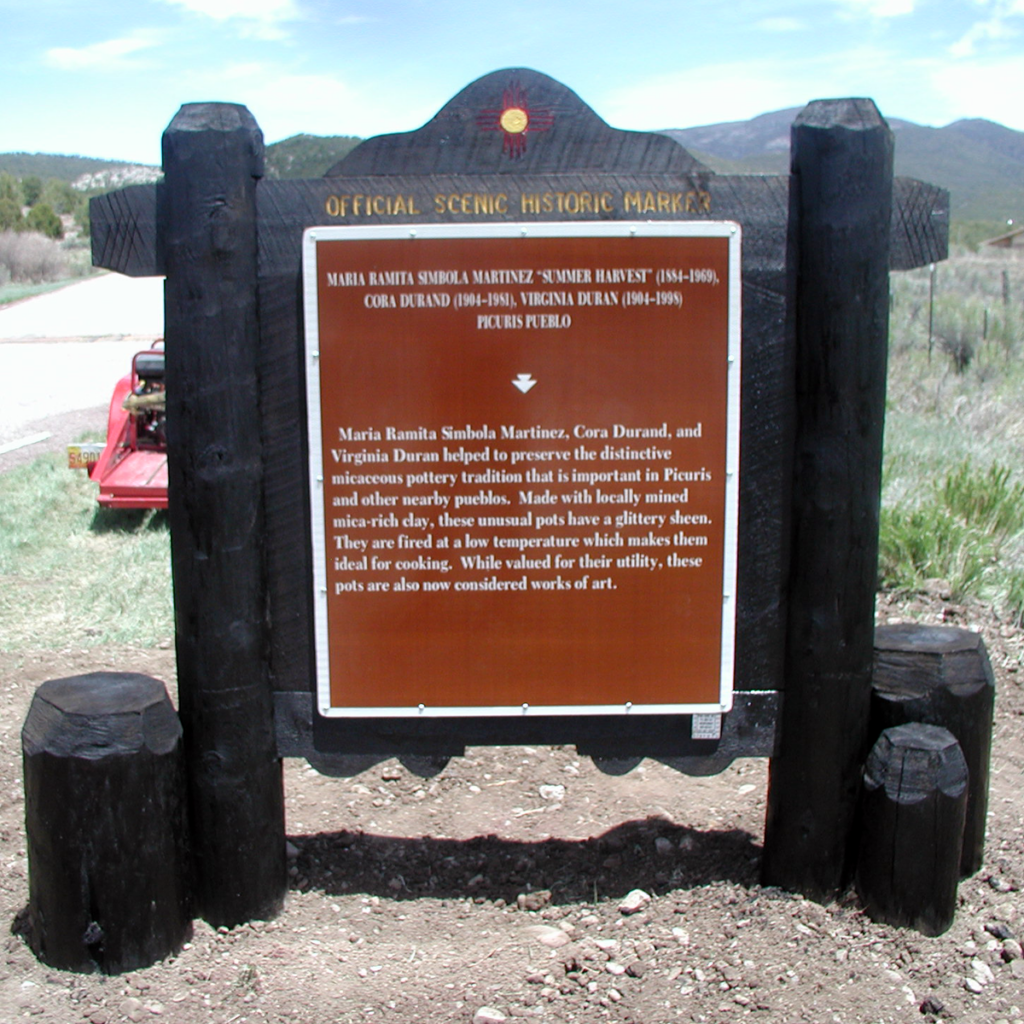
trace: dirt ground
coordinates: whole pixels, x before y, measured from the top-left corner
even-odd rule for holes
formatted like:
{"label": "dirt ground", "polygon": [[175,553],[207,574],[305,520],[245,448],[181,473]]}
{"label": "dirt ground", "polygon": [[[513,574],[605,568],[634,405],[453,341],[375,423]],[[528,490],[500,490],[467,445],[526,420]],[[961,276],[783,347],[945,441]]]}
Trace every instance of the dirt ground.
{"label": "dirt ground", "polygon": [[[103,1024],[150,1020],[176,1024],[390,1021],[417,1024],[525,1019],[590,1022],[750,1021],[855,1024],[944,1020],[990,1024],[1021,1019],[1024,1004],[1024,831],[1022,786],[1024,767],[1024,637],[982,608],[959,609],[934,596],[905,609],[883,602],[880,621],[919,618],[982,629],[997,676],[997,710],[985,865],[960,885],[956,923],[939,939],[871,922],[852,895],[825,907],[758,884],[768,762],[745,759],[714,778],[688,778],[649,760],[624,777],[604,776],[571,748],[473,748],[433,779],[421,779],[390,761],[351,779],[332,779],[293,759],[285,763],[291,890],[278,919],[218,931],[197,920],[192,939],[179,954],[146,970],[115,977],[61,973],[38,963],[13,926],[28,897],[19,732],[35,685],[47,679],[104,668],[147,672],[173,684],[172,646],[149,650],[99,648],[0,656],[0,855],[3,865],[0,912],[9,924],[0,971],[0,1020]],[[635,888],[651,896],[635,913],[624,913],[619,904]]]}

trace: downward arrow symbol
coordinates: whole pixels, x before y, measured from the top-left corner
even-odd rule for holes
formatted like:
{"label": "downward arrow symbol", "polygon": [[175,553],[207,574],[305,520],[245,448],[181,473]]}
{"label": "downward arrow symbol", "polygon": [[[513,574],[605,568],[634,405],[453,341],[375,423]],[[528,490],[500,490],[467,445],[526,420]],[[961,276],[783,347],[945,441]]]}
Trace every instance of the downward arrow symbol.
{"label": "downward arrow symbol", "polygon": [[512,380],[513,385],[519,389],[524,395],[538,382],[533,379],[531,373],[518,373],[516,379]]}

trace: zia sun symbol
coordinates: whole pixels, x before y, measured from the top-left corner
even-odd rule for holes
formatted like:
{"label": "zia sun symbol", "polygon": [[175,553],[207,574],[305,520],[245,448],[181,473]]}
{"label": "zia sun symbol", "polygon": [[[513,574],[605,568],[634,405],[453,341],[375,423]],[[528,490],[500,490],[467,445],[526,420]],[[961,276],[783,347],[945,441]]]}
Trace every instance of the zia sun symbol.
{"label": "zia sun symbol", "polygon": [[531,132],[544,132],[552,128],[555,118],[553,111],[542,109],[531,110],[528,105],[525,91],[514,80],[503,92],[501,109],[483,109],[477,116],[476,122],[479,129],[487,131],[501,131],[503,135],[503,151],[512,159],[518,159],[526,152],[526,136]]}

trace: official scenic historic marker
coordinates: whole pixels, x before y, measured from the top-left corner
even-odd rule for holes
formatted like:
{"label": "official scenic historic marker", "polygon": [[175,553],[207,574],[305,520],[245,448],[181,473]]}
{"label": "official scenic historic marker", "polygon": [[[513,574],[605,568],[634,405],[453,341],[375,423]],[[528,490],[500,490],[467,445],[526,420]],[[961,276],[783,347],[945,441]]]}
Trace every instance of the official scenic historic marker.
{"label": "official scenic historic marker", "polygon": [[739,389],[739,228],[732,223],[319,227],[306,231],[304,255],[319,704],[323,715],[413,715],[722,712],[731,706],[735,602]]}

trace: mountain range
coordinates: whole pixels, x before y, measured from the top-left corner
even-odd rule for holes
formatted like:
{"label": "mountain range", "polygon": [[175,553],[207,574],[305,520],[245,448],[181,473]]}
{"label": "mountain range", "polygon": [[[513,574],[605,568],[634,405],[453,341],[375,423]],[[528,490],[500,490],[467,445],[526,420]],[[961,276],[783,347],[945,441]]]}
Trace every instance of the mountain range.
{"label": "mountain range", "polygon": [[[19,179],[34,175],[43,180],[54,178],[68,182],[81,191],[94,194],[132,184],[152,182],[161,176],[161,168],[149,165],[129,164],[122,161],[41,153],[10,152],[0,154],[0,173],[8,173]],[[266,146],[265,157],[266,175],[271,178],[317,178],[363,140],[352,136],[332,136],[328,137],[300,134]]]}
{"label": "mountain range", "polygon": [[[951,191],[951,212],[954,219],[1005,224],[1007,220],[1024,222],[1024,133],[985,119],[962,119],[942,128],[927,127],[893,117],[887,121],[895,134],[895,173],[943,186]],[[788,170],[789,132],[799,107],[766,113],[749,120],[663,130],[716,172],[734,174],[779,174]],[[102,191],[130,181],[151,180],[159,175],[159,168],[145,168],[116,161],[44,154],[0,153],[0,170],[20,178],[29,175],[70,181],[86,192]],[[266,163],[268,178],[307,178],[320,176],[362,140],[349,136],[326,137],[300,134],[267,146]]]}
{"label": "mountain range", "polygon": [[[1024,220],[1024,133],[985,119],[962,119],[942,128],[925,127],[905,120],[890,117],[887,121],[895,136],[895,174],[923,180],[951,190],[951,214],[955,219],[1003,222]],[[720,173],[784,173],[788,169],[790,127],[801,108],[792,108],[760,115],[750,120],[663,131],[714,170]]]}

